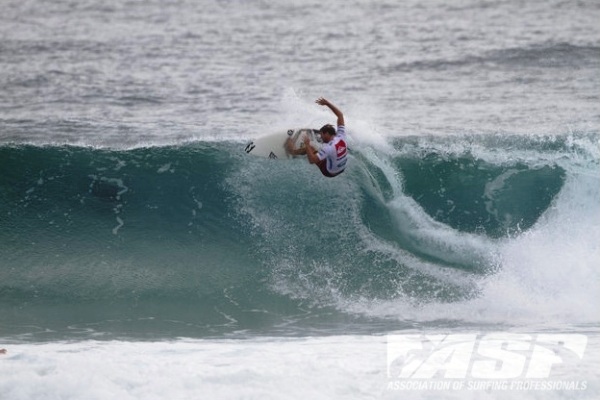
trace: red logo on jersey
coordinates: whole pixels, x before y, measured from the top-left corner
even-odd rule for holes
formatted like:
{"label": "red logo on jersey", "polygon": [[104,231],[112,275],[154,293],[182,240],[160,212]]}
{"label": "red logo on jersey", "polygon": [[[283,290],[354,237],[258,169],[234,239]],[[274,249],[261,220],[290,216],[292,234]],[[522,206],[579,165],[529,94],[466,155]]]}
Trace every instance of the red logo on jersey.
{"label": "red logo on jersey", "polygon": [[339,142],[335,144],[337,155],[339,157],[344,156],[346,152],[346,145],[344,141],[342,140],[339,141]]}

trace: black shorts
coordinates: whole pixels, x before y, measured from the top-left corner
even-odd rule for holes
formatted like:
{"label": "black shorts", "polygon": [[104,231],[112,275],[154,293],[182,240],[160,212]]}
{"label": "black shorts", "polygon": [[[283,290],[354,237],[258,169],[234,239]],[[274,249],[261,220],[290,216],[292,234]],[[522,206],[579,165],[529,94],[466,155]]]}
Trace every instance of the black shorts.
{"label": "black shorts", "polygon": [[335,174],[330,173],[326,168],[327,160],[325,159],[320,161],[319,162],[317,165],[319,168],[321,172],[325,177],[329,177],[331,178],[337,176],[343,172],[345,171],[343,170]]}

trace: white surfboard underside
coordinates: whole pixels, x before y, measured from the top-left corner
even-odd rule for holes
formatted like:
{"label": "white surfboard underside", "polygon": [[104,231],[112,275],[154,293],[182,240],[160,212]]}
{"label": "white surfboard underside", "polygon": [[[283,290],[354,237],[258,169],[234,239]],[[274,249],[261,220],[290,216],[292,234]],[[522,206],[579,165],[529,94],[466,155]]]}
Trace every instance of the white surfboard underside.
{"label": "white surfboard underside", "polygon": [[304,147],[304,139],[307,135],[310,139],[311,146],[317,149],[321,148],[321,139],[318,131],[307,128],[291,129],[285,131],[275,132],[258,138],[247,144],[245,148],[246,153],[261,157],[276,159],[290,159],[295,157],[286,151],[285,145],[288,138],[290,138],[294,144],[294,148],[297,149]]}

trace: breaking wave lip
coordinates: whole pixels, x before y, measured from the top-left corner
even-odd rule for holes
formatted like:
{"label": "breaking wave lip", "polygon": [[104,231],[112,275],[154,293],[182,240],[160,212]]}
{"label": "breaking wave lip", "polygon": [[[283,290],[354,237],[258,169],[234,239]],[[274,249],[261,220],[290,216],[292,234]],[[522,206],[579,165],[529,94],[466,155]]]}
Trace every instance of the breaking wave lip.
{"label": "breaking wave lip", "polygon": [[[475,137],[397,138],[380,152],[376,143],[351,150],[352,164],[342,179],[316,179],[313,168],[302,160],[282,163],[245,155],[239,142],[209,142],[119,150],[60,146],[0,145],[3,175],[0,179],[3,241],[0,295],[8,308],[26,305],[32,314],[46,312],[49,304],[79,303],[79,311],[112,305],[135,321],[147,317],[149,310],[156,309],[153,318],[204,327],[204,331],[257,329],[341,318],[326,310],[384,321],[435,321],[448,319],[507,323],[518,320],[531,321],[546,318],[579,321],[597,321],[597,311],[590,303],[596,289],[597,229],[591,222],[598,219],[598,154],[594,152],[595,135],[545,138],[503,138]],[[101,313],[108,320],[119,313]]]}
{"label": "breaking wave lip", "polygon": [[[600,311],[595,304],[594,298],[599,289],[598,282],[599,245],[596,240],[600,235],[600,205],[597,201],[600,196],[599,152],[597,147],[598,135],[592,135],[537,138],[521,137],[504,157],[498,150],[490,152],[490,148],[470,148],[480,158],[509,167],[485,187],[504,185],[515,171],[511,165],[524,163],[541,171],[551,166],[559,185],[548,205],[532,224],[497,240],[494,245],[498,269],[475,282],[477,288],[475,296],[450,302],[439,301],[421,302],[414,298],[403,296],[393,299],[358,298],[353,301],[338,297],[340,307],[361,314],[393,319],[432,322],[450,319],[480,323],[524,324],[583,323],[597,324],[600,319]],[[444,149],[433,145],[439,154],[456,155],[456,148]],[[500,144],[497,139],[492,138],[495,147]],[[536,178],[549,176],[545,173]],[[537,179],[528,183],[542,181]]]}

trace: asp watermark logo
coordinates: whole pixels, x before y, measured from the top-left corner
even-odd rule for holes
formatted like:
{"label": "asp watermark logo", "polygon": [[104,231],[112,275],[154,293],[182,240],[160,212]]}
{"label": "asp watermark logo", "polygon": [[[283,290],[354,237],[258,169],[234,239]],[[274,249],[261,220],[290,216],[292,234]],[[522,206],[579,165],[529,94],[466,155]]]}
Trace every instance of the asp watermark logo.
{"label": "asp watermark logo", "polygon": [[523,334],[499,333],[479,334],[475,333],[440,335],[387,335],[387,376],[391,379],[389,389],[404,390],[427,389],[453,389],[550,390],[558,385],[561,389],[584,390],[587,386],[587,382],[571,381],[547,381],[554,376],[552,371],[570,368],[583,359],[587,343],[587,336],[579,334]]}

